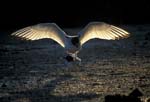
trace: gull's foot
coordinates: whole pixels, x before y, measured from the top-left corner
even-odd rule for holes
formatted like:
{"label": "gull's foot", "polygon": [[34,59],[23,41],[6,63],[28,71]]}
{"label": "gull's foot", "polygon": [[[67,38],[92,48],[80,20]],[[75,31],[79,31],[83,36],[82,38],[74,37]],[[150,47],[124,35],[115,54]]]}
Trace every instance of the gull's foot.
{"label": "gull's foot", "polygon": [[76,56],[76,58],[75,59],[80,62],[81,62],[81,59],[80,58]]}
{"label": "gull's foot", "polygon": [[76,60],[80,62],[78,63],[79,67],[81,64],[81,59],[80,58],[76,56]]}

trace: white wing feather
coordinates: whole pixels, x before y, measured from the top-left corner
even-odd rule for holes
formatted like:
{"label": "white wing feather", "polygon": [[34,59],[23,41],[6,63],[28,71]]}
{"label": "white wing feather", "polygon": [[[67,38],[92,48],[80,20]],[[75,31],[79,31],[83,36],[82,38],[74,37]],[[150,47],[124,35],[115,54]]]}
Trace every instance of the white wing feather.
{"label": "white wing feather", "polygon": [[83,30],[78,33],[80,38],[80,42],[82,46],[85,42],[86,42],[91,39],[97,38],[101,39],[112,40],[123,38],[125,38],[129,36],[129,33],[126,31],[118,27],[111,25],[108,24],[103,22],[92,22],[88,24]]}
{"label": "white wing feather", "polygon": [[24,28],[17,31],[11,34],[11,35],[26,39],[27,40],[37,40],[47,38],[49,38],[55,41],[61,45],[63,47],[65,47],[66,37],[65,37],[66,35],[67,34],[54,23],[41,23],[36,25],[35,25]]}

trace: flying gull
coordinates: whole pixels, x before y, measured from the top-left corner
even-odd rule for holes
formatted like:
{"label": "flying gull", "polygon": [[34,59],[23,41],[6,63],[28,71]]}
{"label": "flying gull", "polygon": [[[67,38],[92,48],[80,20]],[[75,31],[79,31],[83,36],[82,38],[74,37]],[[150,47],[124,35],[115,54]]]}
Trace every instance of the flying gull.
{"label": "flying gull", "polygon": [[15,32],[10,35],[12,35],[18,37],[23,38],[27,40],[37,40],[47,38],[49,38],[55,41],[62,46],[65,50],[65,53],[68,55],[64,58],[69,61],[73,61],[78,60],[76,61],[81,61],[81,60],[77,55],[81,49],[83,44],[92,39],[99,38],[97,39],[114,40],[122,38],[127,38],[129,35],[129,33],[121,28],[102,22],[91,22],[84,27],[86,28],[84,28],[74,36],[67,35],[57,24],[53,23],[42,23],[31,26],[26,27]]}

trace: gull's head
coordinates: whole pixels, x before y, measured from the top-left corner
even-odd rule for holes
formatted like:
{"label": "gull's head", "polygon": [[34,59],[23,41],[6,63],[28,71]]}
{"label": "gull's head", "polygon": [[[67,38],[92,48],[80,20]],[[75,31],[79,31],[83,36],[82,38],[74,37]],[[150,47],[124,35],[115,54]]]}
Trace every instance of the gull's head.
{"label": "gull's head", "polygon": [[80,47],[80,41],[78,36],[74,36],[76,37],[72,37],[71,41],[73,45],[77,47],[77,48]]}

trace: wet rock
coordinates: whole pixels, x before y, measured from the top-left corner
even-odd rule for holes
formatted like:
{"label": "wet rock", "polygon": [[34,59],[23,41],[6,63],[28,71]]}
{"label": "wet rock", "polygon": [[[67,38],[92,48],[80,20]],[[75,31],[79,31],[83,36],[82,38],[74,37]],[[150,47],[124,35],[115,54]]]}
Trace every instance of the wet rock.
{"label": "wet rock", "polygon": [[1,86],[2,88],[6,88],[7,86],[4,82]]}
{"label": "wet rock", "polygon": [[140,90],[139,92],[139,88],[138,90],[137,88],[131,92],[128,96],[124,95],[117,94],[115,95],[109,95],[105,96],[105,102],[142,102],[140,98],[138,97],[143,96],[143,94]]}
{"label": "wet rock", "polygon": [[149,42],[145,41],[143,42],[143,46],[145,46],[149,44],[147,43]]}
{"label": "wet rock", "polygon": [[150,32],[149,32],[145,34],[145,40],[149,40],[150,42]]}
{"label": "wet rock", "polygon": [[136,89],[132,91],[129,95],[131,97],[138,97],[143,96],[143,94],[137,87]]}
{"label": "wet rock", "polygon": [[116,94],[118,95],[109,95],[105,96],[105,102],[143,102],[138,98],[133,97],[122,95]]}
{"label": "wet rock", "polygon": [[150,102],[150,98],[148,98],[146,102]]}

